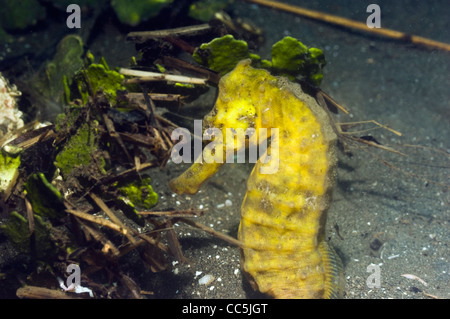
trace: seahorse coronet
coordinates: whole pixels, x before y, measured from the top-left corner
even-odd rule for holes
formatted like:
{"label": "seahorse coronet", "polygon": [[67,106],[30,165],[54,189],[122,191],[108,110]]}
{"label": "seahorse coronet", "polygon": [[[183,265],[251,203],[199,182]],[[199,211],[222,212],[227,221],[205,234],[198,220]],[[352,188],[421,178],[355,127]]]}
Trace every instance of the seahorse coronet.
{"label": "seahorse coronet", "polygon": [[[342,298],[344,286],[342,265],[339,258],[325,240],[325,229],[326,215],[331,202],[337,160],[336,149],[337,138],[328,115],[312,97],[303,92],[301,87],[285,78],[272,76],[268,71],[251,67],[250,60],[243,60],[230,72],[221,78],[217,101],[211,113],[204,118],[208,126],[220,128],[225,136],[225,128],[253,128],[257,131],[263,129],[278,129],[273,137],[268,133],[271,143],[265,154],[278,161],[277,170],[264,172],[260,169],[267,165],[258,160],[247,182],[247,191],[241,207],[241,220],[237,237],[245,245],[241,252],[242,269],[253,287],[261,292],[276,298]],[[179,193],[195,193],[202,183],[218,171],[222,163],[194,163],[188,170],[170,182],[171,189]],[[245,147],[248,143],[234,143],[235,148]],[[224,158],[227,153],[224,146]]]}

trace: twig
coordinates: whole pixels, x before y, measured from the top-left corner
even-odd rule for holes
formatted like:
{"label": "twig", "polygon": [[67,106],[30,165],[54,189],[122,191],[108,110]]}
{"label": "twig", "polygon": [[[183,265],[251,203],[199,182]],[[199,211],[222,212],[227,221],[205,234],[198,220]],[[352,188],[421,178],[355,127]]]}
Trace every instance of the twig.
{"label": "twig", "polygon": [[155,126],[159,128],[159,122],[156,121],[155,118],[154,114],[156,113],[156,109],[155,105],[153,101],[149,96],[147,87],[145,85],[141,85],[141,89],[142,89],[145,102],[145,106],[146,106],[145,110],[147,114],[147,115],[150,119],[150,124],[155,127]]}
{"label": "twig", "polygon": [[387,146],[381,145],[372,141],[365,140],[361,138],[351,137],[350,138],[358,142],[374,147],[387,151],[398,154],[398,155],[407,156],[407,154],[400,152],[392,148]]}
{"label": "twig", "polygon": [[428,284],[422,279],[415,275],[411,274],[403,274],[400,276],[407,278],[407,279],[416,280],[418,281],[425,286],[428,286]]}
{"label": "twig", "polygon": [[112,221],[120,226],[124,231],[124,235],[128,238],[130,242],[135,243],[135,240],[131,234],[133,233],[133,230],[125,226],[119,219],[109,208],[103,201],[102,199],[95,194],[90,192],[90,196],[98,206],[101,210],[103,210]]}
{"label": "twig", "polygon": [[141,164],[139,168],[140,169],[138,169],[134,167],[126,170],[116,175],[108,176],[100,181],[104,184],[108,184],[112,183],[121,179],[127,178],[130,176],[134,175],[140,171],[141,171],[145,170],[149,168],[158,166],[158,165],[157,161],[152,161],[150,162]]}
{"label": "twig", "polygon": [[86,232],[87,232],[89,236],[93,237],[96,241],[102,244],[103,244],[103,248],[101,249],[102,253],[106,255],[110,253],[115,257],[119,256],[120,252],[112,242],[102,233],[85,224],[80,221],[78,222],[82,225],[82,229]]}
{"label": "twig", "polygon": [[192,72],[198,75],[202,76],[206,76],[209,80],[210,81],[216,84],[218,84],[220,78],[218,74],[210,70],[202,68],[198,66],[189,63],[183,60],[168,56],[164,56],[163,59],[163,64],[166,66],[175,68],[178,70],[183,70],[188,72]]}
{"label": "twig", "polygon": [[166,221],[166,225],[170,228],[166,233],[166,237],[169,249],[170,249],[172,255],[181,263],[188,263],[187,259],[183,254],[178,238],[173,228],[172,221],[170,219]]}
{"label": "twig", "polygon": [[163,39],[169,42],[178,47],[184,51],[192,55],[195,51],[196,48],[188,43],[189,42],[184,41],[177,37],[169,36],[167,37],[166,37]]}
{"label": "twig", "polygon": [[109,118],[107,114],[103,114],[103,119],[106,126],[109,134],[111,137],[115,139],[126,155],[129,161],[132,162],[132,159],[127,149],[120,136],[115,129],[115,127],[113,121]]}
{"label": "twig", "polygon": [[124,82],[127,83],[138,83],[156,81],[167,81],[187,83],[194,84],[206,85],[207,79],[197,78],[184,76],[180,75],[164,74],[153,72],[121,68],[119,71],[122,75],[135,76],[138,78],[129,79]]}
{"label": "twig", "polygon": [[240,241],[234,238],[223,233],[217,231],[202,224],[186,218],[181,217],[175,219],[174,222],[176,221],[180,221],[193,227],[200,229],[221,239],[229,243],[237,246],[243,249],[244,245],[241,241]]}
{"label": "twig", "polygon": [[[150,93],[148,94],[152,100],[159,101],[176,102],[180,103],[181,101],[181,95],[177,94],[173,94],[155,93]],[[127,95],[129,99],[134,100],[142,101],[144,100],[144,96],[140,93],[136,93],[129,92]]]}
{"label": "twig", "polygon": [[[365,120],[367,121],[362,121],[346,123],[335,123],[338,125],[342,127],[343,126],[351,126],[361,124],[365,124],[370,123],[374,124],[395,134],[399,136],[401,136],[403,135],[399,132],[386,126],[386,125],[381,124],[374,120]],[[353,134],[358,133],[360,132],[341,132],[342,134],[346,134],[350,133]]]}
{"label": "twig", "polygon": [[198,25],[177,28],[162,30],[151,31],[135,32],[131,32],[127,34],[127,40],[138,42],[145,42],[146,40],[153,39],[163,38],[173,36],[173,37],[186,36],[192,36],[201,34],[209,32],[214,28],[208,24],[202,24]]}
{"label": "twig", "polygon": [[34,299],[85,299],[84,295],[68,293],[57,290],[39,287],[33,286],[26,286],[21,288],[17,289],[16,293],[17,297],[23,299],[23,298]]}
{"label": "twig", "polygon": [[167,126],[170,126],[174,128],[178,128],[179,126],[176,124],[165,118],[164,117],[157,114],[155,114],[155,116],[158,120],[160,122]]}
{"label": "twig", "polygon": [[164,211],[139,211],[139,214],[144,215],[158,216],[169,217],[190,217],[194,216],[198,217],[203,215],[206,211],[202,210],[186,209],[188,210],[184,210]]}
{"label": "twig", "polygon": [[435,295],[430,294],[424,291],[422,291],[423,294],[428,297],[435,299],[444,299]]}
{"label": "twig", "polygon": [[29,235],[32,236],[34,232],[35,228],[34,216],[31,204],[28,200],[29,199],[25,198],[25,203],[27,215],[29,230]]}
{"label": "twig", "polygon": [[124,235],[128,234],[127,233],[127,230],[122,228],[118,225],[102,217],[89,214],[79,211],[71,209],[67,209],[66,211],[71,214],[87,221],[97,224],[101,226],[107,227],[115,231]]}
{"label": "twig", "polygon": [[301,7],[278,2],[277,1],[259,0],[245,0],[245,1],[292,13],[305,17],[343,27],[379,35],[407,43],[410,43],[431,49],[437,49],[450,52],[450,44],[445,43],[414,35],[385,28],[368,28],[366,24],[364,23],[341,17],[312,10],[306,9]]}
{"label": "twig", "polygon": [[326,93],[320,90],[319,90],[316,95],[317,99],[320,101],[319,103],[322,107],[327,106],[328,106],[327,102],[329,102],[332,106],[337,108],[344,112],[345,114],[349,114],[349,111],[342,106],[338,103]]}

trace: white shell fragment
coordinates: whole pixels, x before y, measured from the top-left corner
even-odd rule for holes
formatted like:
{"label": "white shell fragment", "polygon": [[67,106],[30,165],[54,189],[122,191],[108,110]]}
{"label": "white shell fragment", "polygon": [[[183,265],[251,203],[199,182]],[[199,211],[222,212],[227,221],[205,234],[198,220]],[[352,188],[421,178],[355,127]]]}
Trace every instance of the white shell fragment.
{"label": "white shell fragment", "polygon": [[207,274],[209,275],[206,275],[199,279],[199,281],[198,281],[200,285],[208,285],[214,281],[214,277],[215,276]]}
{"label": "white shell fragment", "polygon": [[6,78],[0,73],[0,138],[11,132],[24,126],[24,123],[22,119],[22,112],[18,110],[17,105],[17,98],[21,96],[21,92],[17,90],[16,86],[9,84]]}

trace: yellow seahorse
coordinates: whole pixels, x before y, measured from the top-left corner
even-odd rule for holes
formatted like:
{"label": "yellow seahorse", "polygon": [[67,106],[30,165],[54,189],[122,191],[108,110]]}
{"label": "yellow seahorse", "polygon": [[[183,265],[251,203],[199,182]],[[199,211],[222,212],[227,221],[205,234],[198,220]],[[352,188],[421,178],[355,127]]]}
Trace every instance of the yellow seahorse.
{"label": "yellow seahorse", "polygon": [[[264,70],[252,68],[248,59],[239,63],[234,70],[222,77],[219,86],[219,93],[214,109],[204,118],[206,126],[221,129],[225,137],[226,128],[253,128],[257,131],[261,128],[278,128],[278,136],[272,136],[271,145],[265,155],[278,156],[279,166],[275,174],[263,174],[261,168],[268,164],[258,160],[247,182],[247,192],[241,208],[241,219],[238,237],[244,245],[241,256],[242,267],[253,288],[276,298],[340,298],[343,293],[343,275],[341,261],[324,239],[324,229],[327,210],[330,204],[332,187],[335,179],[334,170],[336,163],[336,137],[327,114],[312,97],[304,93],[299,85],[281,77],[274,77]],[[216,172],[223,163],[211,163],[204,158],[203,162],[195,163],[184,173],[170,182],[171,189],[178,193],[195,193],[203,182]],[[235,138],[232,142],[235,149],[242,148],[258,141],[251,138],[240,144]],[[224,142],[223,146],[223,158],[229,155]],[[278,154],[272,149],[275,141],[278,145]]]}

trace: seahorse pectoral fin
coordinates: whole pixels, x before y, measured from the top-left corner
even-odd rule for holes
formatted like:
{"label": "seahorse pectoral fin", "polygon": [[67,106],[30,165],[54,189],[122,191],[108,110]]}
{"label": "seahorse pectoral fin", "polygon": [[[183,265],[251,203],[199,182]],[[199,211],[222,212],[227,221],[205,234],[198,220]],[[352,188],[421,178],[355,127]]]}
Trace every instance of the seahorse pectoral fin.
{"label": "seahorse pectoral fin", "polygon": [[319,246],[320,253],[321,251],[326,276],[325,285],[325,291],[324,298],[329,299],[339,299],[343,298],[343,294],[345,287],[344,268],[341,260],[337,254],[332,247],[327,244],[327,243],[323,241]]}

